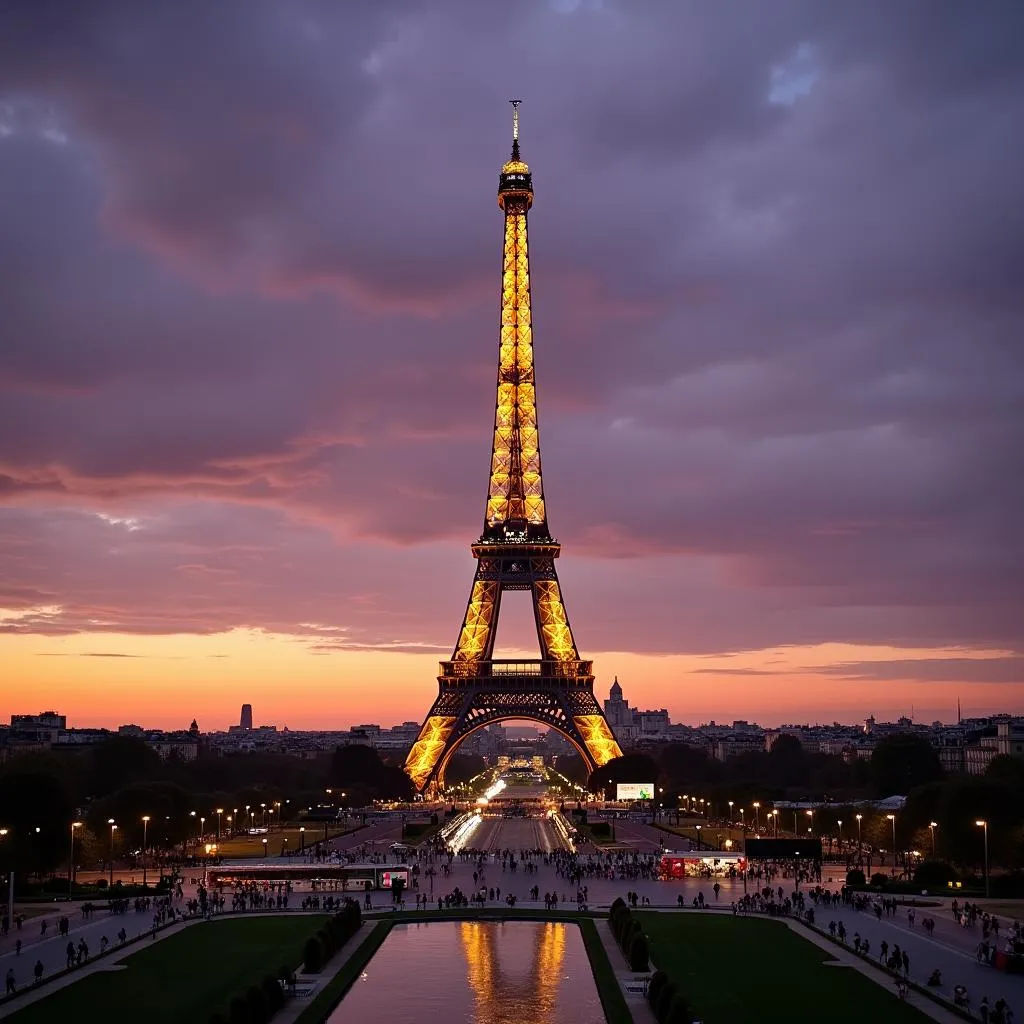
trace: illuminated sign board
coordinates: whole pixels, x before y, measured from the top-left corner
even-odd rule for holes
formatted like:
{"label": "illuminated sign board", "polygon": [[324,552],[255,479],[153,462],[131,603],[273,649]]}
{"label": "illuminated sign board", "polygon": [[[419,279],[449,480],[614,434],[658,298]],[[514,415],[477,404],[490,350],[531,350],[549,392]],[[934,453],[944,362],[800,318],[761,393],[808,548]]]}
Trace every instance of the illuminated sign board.
{"label": "illuminated sign board", "polygon": [[630,784],[618,783],[616,790],[616,797],[617,801],[649,800],[653,799],[655,788],[654,784]]}
{"label": "illuminated sign board", "polygon": [[381,874],[381,887],[387,889],[392,888],[394,880],[401,880],[404,886],[408,886],[408,872],[403,870],[386,871]]}

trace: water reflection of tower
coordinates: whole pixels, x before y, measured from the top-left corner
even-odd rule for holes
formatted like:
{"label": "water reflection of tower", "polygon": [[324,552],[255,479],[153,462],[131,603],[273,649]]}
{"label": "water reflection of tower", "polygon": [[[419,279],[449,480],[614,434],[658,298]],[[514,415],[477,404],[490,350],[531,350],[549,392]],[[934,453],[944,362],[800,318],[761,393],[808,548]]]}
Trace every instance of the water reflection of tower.
{"label": "water reflection of tower", "polygon": [[[527,925],[465,922],[460,925],[460,937],[467,963],[468,980],[475,997],[475,1024],[520,1024],[524,1019],[536,1024],[552,1024],[556,1019],[558,988],[561,980],[566,940],[565,923],[550,922],[539,925]],[[525,976],[503,970],[500,959],[502,942],[514,950],[517,937],[525,939],[529,933],[532,944],[529,969]]]}

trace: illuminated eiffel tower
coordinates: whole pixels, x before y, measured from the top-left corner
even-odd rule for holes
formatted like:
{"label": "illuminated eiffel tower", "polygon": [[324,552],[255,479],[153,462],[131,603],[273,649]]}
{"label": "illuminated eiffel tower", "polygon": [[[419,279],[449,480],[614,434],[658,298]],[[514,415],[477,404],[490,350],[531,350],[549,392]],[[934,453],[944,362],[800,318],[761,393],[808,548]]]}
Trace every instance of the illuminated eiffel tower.
{"label": "illuminated eiffel tower", "polygon": [[[554,563],[561,549],[548,530],[542,482],[535,386],[527,225],[533,194],[531,173],[519,153],[518,100],[513,100],[513,152],[499,174],[498,205],[505,212],[497,398],[488,495],[483,532],[471,551],[478,562],[466,612],[452,659],[440,663],[439,693],[404,764],[418,791],[443,780],[446,763],[459,744],[476,729],[504,719],[530,719],[556,730],[574,745],[591,771],[622,753],[593,694],[592,662],[580,659],[564,605]],[[505,661],[492,658],[501,597],[504,590],[529,590],[532,596],[541,657],[536,660]]]}

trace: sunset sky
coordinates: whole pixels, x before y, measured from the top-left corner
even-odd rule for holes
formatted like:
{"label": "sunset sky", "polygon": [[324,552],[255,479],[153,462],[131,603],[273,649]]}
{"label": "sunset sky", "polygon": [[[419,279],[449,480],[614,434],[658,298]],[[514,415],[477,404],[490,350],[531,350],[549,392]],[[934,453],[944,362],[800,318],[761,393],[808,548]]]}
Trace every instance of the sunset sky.
{"label": "sunset sky", "polygon": [[[564,547],[558,570],[582,656],[593,657],[602,698],[616,673],[633,705],[667,708],[675,721],[853,721],[910,714],[923,721],[1024,709],[1024,8],[1017,0],[722,3],[490,0],[179,0],[175,3],[34,1],[0,6],[0,716],[57,708],[75,725],[225,728],[249,700],[257,722],[317,729],[422,718],[436,693],[436,661],[451,654],[474,568],[468,546],[482,526],[494,401],[502,223],[494,190],[511,142],[509,97],[521,97],[521,143],[537,191],[530,222],[540,426],[549,524]],[[537,652],[525,594],[503,601],[500,652]]]}

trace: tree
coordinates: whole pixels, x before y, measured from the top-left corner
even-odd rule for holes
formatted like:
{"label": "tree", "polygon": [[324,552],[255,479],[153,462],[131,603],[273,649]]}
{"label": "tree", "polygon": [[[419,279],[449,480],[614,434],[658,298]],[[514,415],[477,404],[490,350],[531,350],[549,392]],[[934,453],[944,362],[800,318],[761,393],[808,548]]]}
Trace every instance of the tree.
{"label": "tree", "polygon": [[131,782],[153,781],[165,776],[165,768],[158,754],[140,737],[116,735],[104,740],[92,748],[90,779],[92,796],[105,796]]}
{"label": "tree", "polygon": [[655,783],[659,775],[658,765],[652,758],[644,754],[630,753],[611,760],[591,774],[588,786],[590,792],[604,791],[613,795],[617,783]]}
{"label": "tree", "polygon": [[557,771],[572,782],[581,785],[585,785],[588,779],[586,764],[578,754],[571,754],[567,755],[557,755],[554,766]]}
{"label": "tree", "polygon": [[62,780],[55,775],[38,771],[24,771],[14,768],[0,774],[0,822],[9,830],[0,847],[3,868],[13,868],[16,874],[49,872],[67,858],[73,809],[71,798]]}
{"label": "tree", "polygon": [[448,762],[445,771],[445,782],[450,785],[467,782],[487,769],[486,761],[480,756],[472,754],[454,753]]}
{"label": "tree", "polygon": [[212,819],[212,813],[206,809],[214,805],[198,794],[190,794],[179,786],[165,782],[141,782],[126,786],[90,805],[86,819],[91,830],[99,836],[105,833],[108,819],[113,818],[117,824],[122,843],[131,848],[141,848],[143,836],[143,815],[149,816],[150,820],[146,834],[147,844],[158,847],[177,843],[195,834],[195,826],[189,812],[197,809]]}
{"label": "tree", "polygon": [[669,744],[661,752],[659,758],[661,770],[668,787],[688,792],[695,786],[714,782],[721,774],[720,763],[712,761],[704,749],[684,744]]}
{"label": "tree", "polygon": [[807,759],[803,746],[797,737],[783,733],[775,738],[766,760],[766,769],[769,782],[785,787],[806,783],[807,767]]}
{"label": "tree", "polygon": [[873,750],[870,761],[871,782],[877,796],[907,795],[914,788],[941,779],[943,774],[938,754],[927,739],[910,733],[895,733],[880,740]]}

